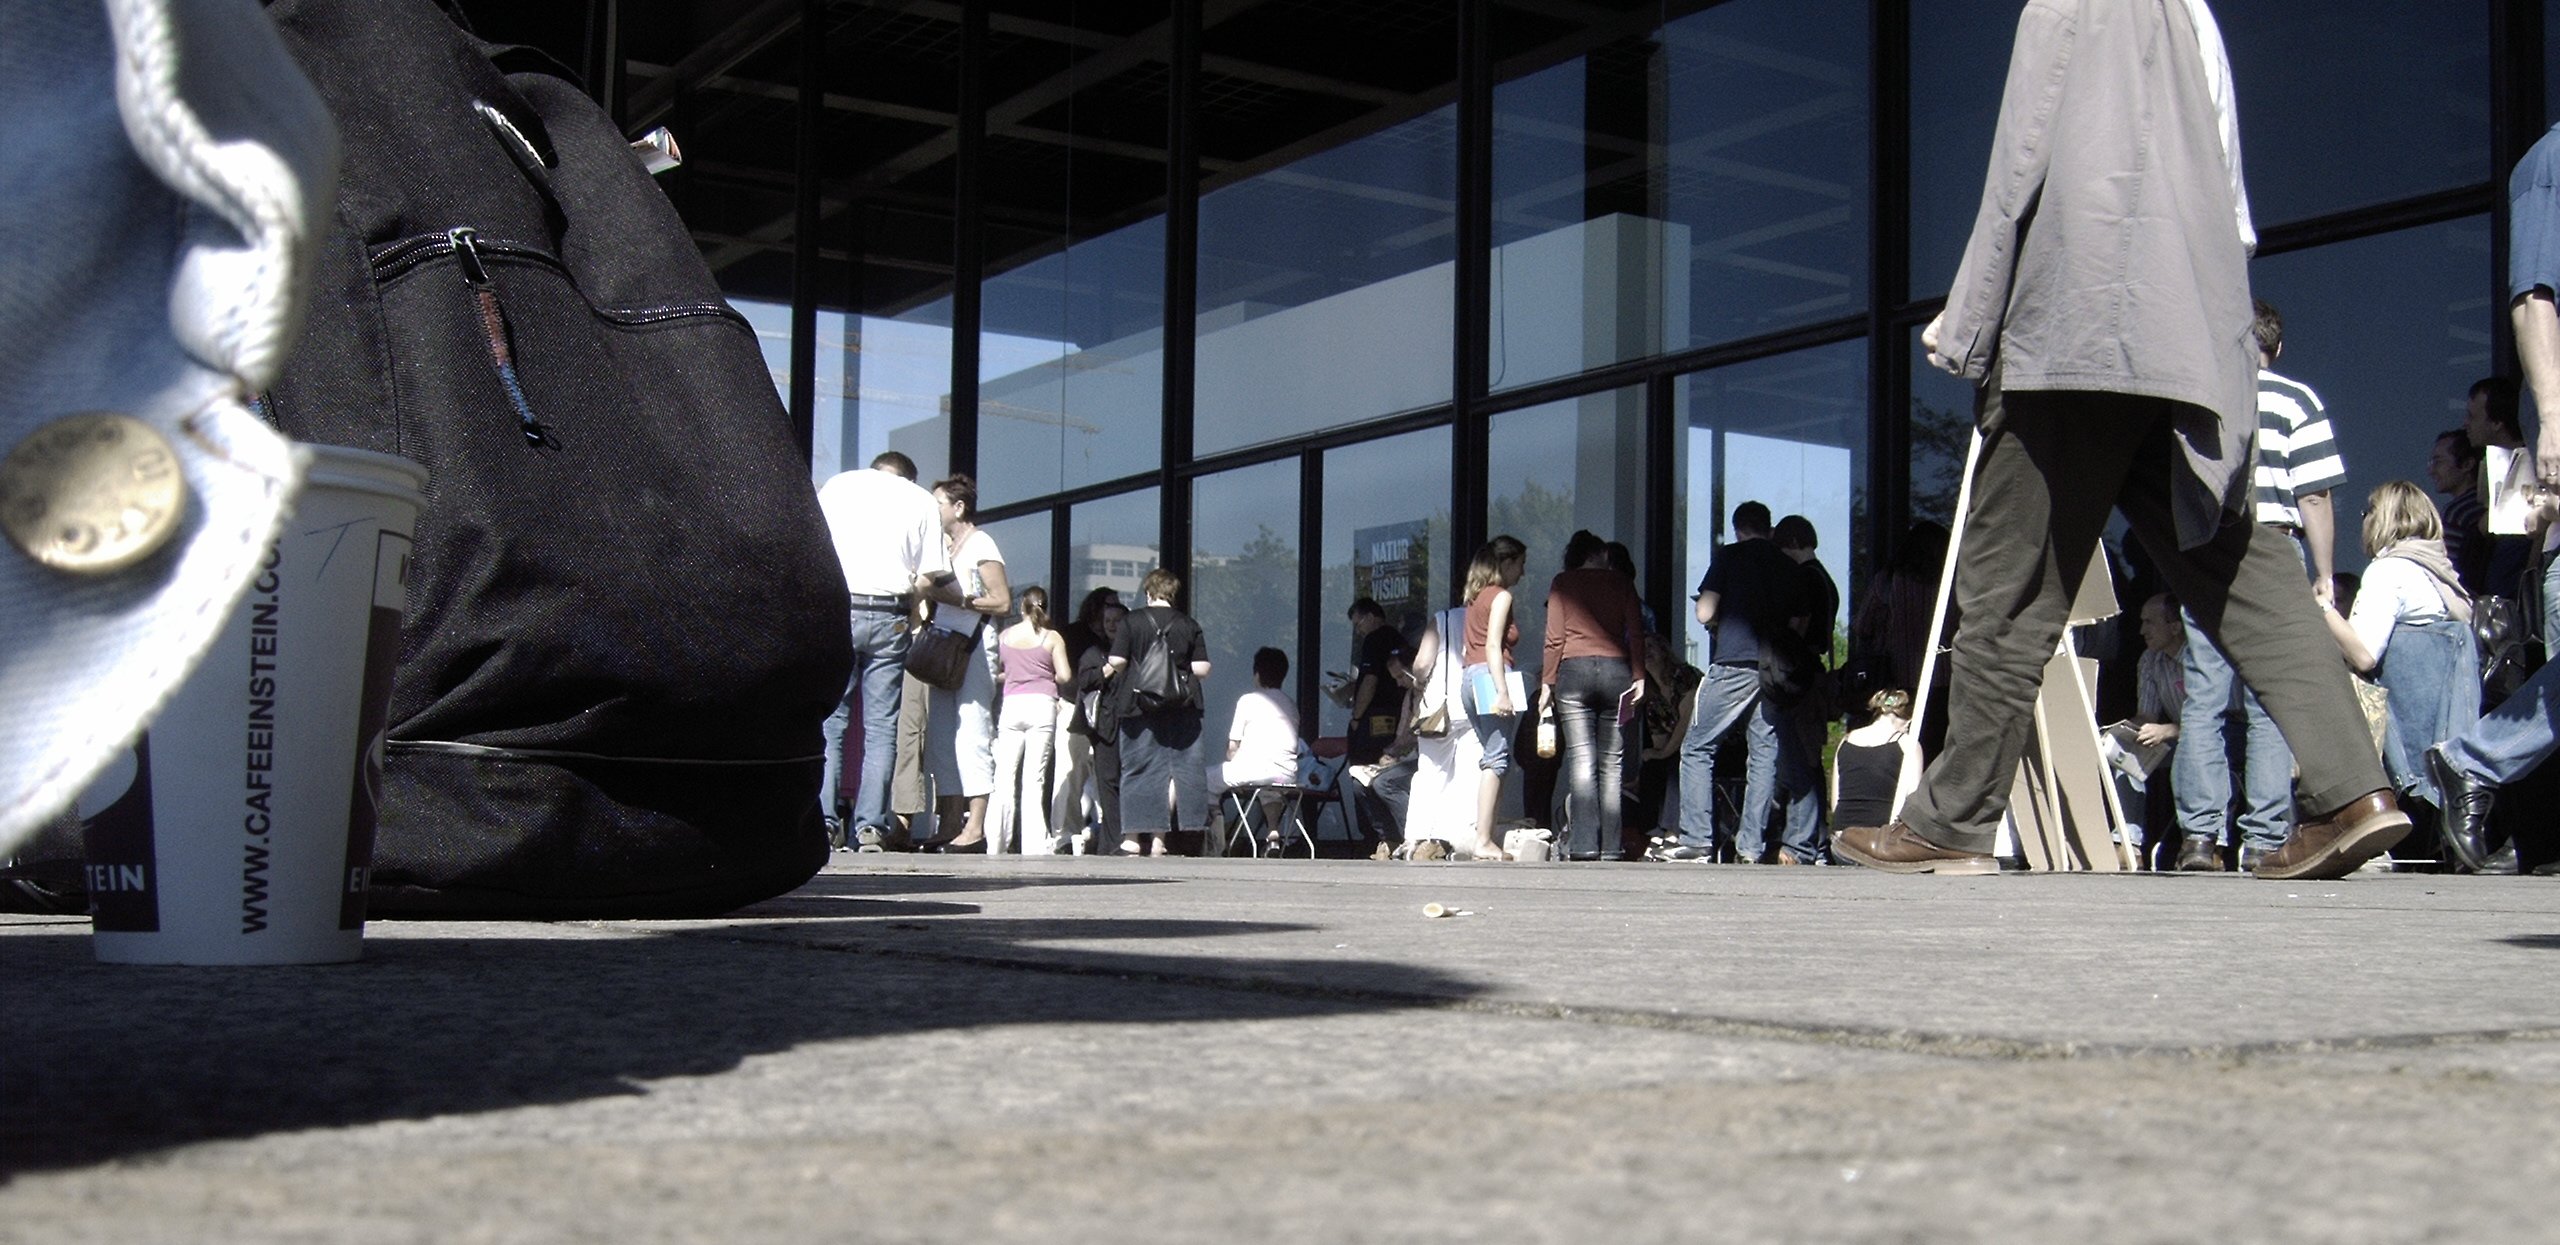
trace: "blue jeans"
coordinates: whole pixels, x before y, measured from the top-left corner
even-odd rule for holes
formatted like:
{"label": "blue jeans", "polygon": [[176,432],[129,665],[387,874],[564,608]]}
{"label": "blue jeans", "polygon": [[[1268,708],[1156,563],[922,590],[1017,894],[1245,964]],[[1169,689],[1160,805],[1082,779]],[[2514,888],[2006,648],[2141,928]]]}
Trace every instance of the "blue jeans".
{"label": "blue jeans", "polygon": [[2505,786],[2528,775],[2560,746],[2560,661],[2548,662],[2492,712],[2482,715],[2475,726],[2441,745],[2447,757],[2457,770],[2491,786]]}
{"label": "blue jeans", "polygon": [[2479,719],[2480,676],[2473,631],[2464,623],[2442,618],[2430,623],[2397,622],[2388,642],[2376,677],[2389,694],[2389,716],[2384,743],[2385,769],[2398,789],[2441,809],[2444,800],[2422,764],[2426,749],[2468,731]]}
{"label": "blue jeans", "polygon": [[2285,842],[2293,826],[2292,752],[2255,692],[2239,681],[2227,657],[2182,608],[2186,638],[2185,661],[2186,699],[2181,713],[2180,742],[2171,762],[2178,823],[2182,836],[2220,844],[2234,787],[2225,742],[2227,711],[2237,698],[2243,709],[2245,721],[2243,788],[2245,805],[2237,821],[2241,842],[2270,851]]}
{"label": "blue jeans", "polygon": [[1766,827],[1783,779],[1788,803],[1784,840],[1790,854],[1803,864],[1817,864],[1823,857],[1819,775],[1807,760],[1783,709],[1762,696],[1758,665],[1730,663],[1711,665],[1700,683],[1690,728],[1681,745],[1679,835],[1684,846],[1711,851],[1716,844],[1714,771],[1722,746],[1739,727],[1747,750],[1745,789],[1734,843],[1738,859],[1756,863],[1766,854]]}
{"label": "blue jeans", "polygon": [[823,813],[838,816],[843,762],[843,743],[857,698],[864,712],[862,757],[848,828],[885,828],[889,822],[889,790],[892,775],[906,655],[910,639],[903,614],[895,611],[855,608],[849,616],[855,664],[843,698],[823,726],[824,774],[820,796]]}

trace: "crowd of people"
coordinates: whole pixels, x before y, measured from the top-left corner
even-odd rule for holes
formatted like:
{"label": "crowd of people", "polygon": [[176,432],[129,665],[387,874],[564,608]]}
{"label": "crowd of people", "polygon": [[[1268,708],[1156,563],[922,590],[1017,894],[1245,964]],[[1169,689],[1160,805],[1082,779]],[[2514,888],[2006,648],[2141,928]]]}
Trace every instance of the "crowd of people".
{"label": "crowd of people", "polygon": [[[2177,869],[2313,880],[2346,876],[2405,843],[2433,843],[2454,868],[2551,870],[2496,821],[2501,797],[2560,749],[2560,662],[2533,663],[2560,643],[2560,128],[2536,144],[2511,175],[2508,307],[2524,384],[2493,376],[2472,389],[2465,426],[2437,437],[2426,473],[2446,503],[2406,479],[2373,487],[2352,529],[2370,560],[2360,581],[2337,574],[2335,494],[2348,475],[2315,390],[2274,370],[2285,346],[2282,316],[2250,295],[2251,222],[2229,62],[2207,4],[2032,3],[2021,16],[1980,209],[1943,310],[1920,334],[1927,361],[1975,386],[1974,440],[1959,531],[1915,527],[1869,585],[1843,645],[1830,635],[1841,597],[1816,560],[1812,524],[1746,501],[1690,601],[1700,633],[1673,635],[1637,593],[1632,558],[1591,532],[1573,534],[1547,587],[1543,652],[1525,666],[1516,650],[1529,548],[1501,535],[1473,553],[1459,603],[1402,637],[1372,601],[1351,606],[1357,665],[1326,689],[1350,714],[1346,804],[1379,814],[1412,853],[1506,857],[1500,817],[1516,769],[1522,816],[1555,832],[1541,847],[1575,859],[1628,855],[1806,865],[1837,861],[1898,873],[1989,873],[2043,689],[2113,515],[2123,518],[2118,599],[2137,603],[2139,652],[2084,647],[2131,677],[2134,704],[2101,735],[2125,782],[2123,841]],[[1204,757],[1211,642],[1177,607],[1179,578],[1155,569],[1134,611],[1092,596],[1059,636],[1033,593],[1011,628],[1014,596],[964,475],[922,490],[892,453],[820,491],[845,564],[859,666],[830,731],[828,800],[858,850],[911,842],[926,785],[902,776],[916,756],[941,804],[926,848],[1168,852],[1177,833],[1213,828],[1210,791],[1265,790],[1299,757],[1283,654],[1256,655],[1257,687],[1234,712],[1226,758]],[[913,611],[931,610],[914,644],[973,646],[975,659],[922,694],[901,666]],[[856,704],[864,727],[857,791],[839,805],[840,741]],[[2531,444],[2519,421],[2525,387],[2544,416]],[[1253,800],[1221,800],[1241,823]]]}

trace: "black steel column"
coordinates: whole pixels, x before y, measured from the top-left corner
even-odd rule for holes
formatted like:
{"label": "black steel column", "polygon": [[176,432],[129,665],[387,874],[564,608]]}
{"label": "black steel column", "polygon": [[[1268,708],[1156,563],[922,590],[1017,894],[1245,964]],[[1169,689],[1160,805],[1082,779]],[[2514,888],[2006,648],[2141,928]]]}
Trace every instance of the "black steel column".
{"label": "black steel column", "polygon": [[1911,357],[1906,328],[1892,314],[1908,300],[1910,257],[1908,237],[1910,163],[1909,0],[1874,0],[1871,25],[1871,132],[1869,352],[1869,452],[1867,456],[1864,541],[1869,557],[1862,567],[1853,555],[1850,572],[1853,580],[1885,565],[1910,517],[1911,400]]}
{"label": "black steel column", "polygon": [[1296,699],[1303,737],[1311,740],[1321,735],[1321,691],[1323,619],[1322,583],[1323,497],[1323,451],[1309,449],[1300,458],[1300,518],[1298,536],[1298,640]]}
{"label": "black steel column", "polygon": [[1444,600],[1455,600],[1465,565],[1487,536],[1488,428],[1477,403],[1487,388],[1491,284],[1489,255],[1492,233],[1491,0],[1460,0],[1458,29],[1457,112],[1457,192],[1452,393],[1451,565]]}
{"label": "black steel column", "polygon": [[[816,341],[821,248],[823,168],[821,135],[824,123],[825,0],[803,0],[799,31],[800,47],[797,63],[797,117],[792,299],[789,344],[789,420],[802,458],[809,461],[814,451]],[[824,464],[831,473],[839,464]]]}
{"label": "black steel column", "polygon": [[2545,38],[2542,0],[2491,0],[2491,179],[2496,191],[2491,210],[2491,287],[2492,371],[2514,377],[2521,371],[2515,353],[2508,290],[2510,202],[2504,192],[2510,172],[2547,128]]}
{"label": "black steel column", "polygon": [[1688,611],[1666,609],[1667,604],[1686,596],[1676,517],[1686,500],[1679,496],[1677,471],[1681,432],[1676,423],[1675,387],[1685,379],[1677,376],[1656,376],[1647,381],[1644,393],[1645,407],[1643,536],[1646,561],[1638,570],[1644,599],[1657,607],[1656,626],[1673,639],[1686,634]]}
{"label": "black steel column", "polygon": [[585,62],[582,68],[589,94],[619,127],[626,94],[621,32],[621,0],[588,0],[585,39]]}
{"label": "black steel column", "polygon": [[986,124],[985,66],[989,42],[988,0],[965,0],[962,17],[954,180],[954,281],[952,294],[950,424],[950,472],[977,474],[979,442],[978,409],[982,280],[985,260],[982,198]]}
{"label": "black steel column", "polygon": [[1166,211],[1167,260],[1163,308],[1160,558],[1165,566],[1188,568],[1192,549],[1191,491],[1187,471],[1195,449],[1193,432],[1198,252],[1198,153],[1197,110],[1203,0],[1172,0],[1170,19]]}

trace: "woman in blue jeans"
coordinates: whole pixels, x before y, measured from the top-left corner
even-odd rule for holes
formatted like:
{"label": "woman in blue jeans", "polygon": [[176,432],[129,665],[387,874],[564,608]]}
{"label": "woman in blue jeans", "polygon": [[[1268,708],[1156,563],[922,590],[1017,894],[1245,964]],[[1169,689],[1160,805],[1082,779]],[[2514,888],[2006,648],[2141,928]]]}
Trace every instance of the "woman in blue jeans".
{"label": "woman in blue jeans", "polygon": [[1542,710],[1556,719],[1561,738],[1564,850],[1570,859],[1593,860],[1621,854],[1622,730],[1645,691],[1635,659],[1645,651],[1643,609],[1630,578],[1613,568],[1606,541],[1587,530],[1575,532],[1564,549],[1564,569],[1552,580],[1546,606]]}
{"label": "woman in blue jeans", "polygon": [[2341,617],[2333,606],[2323,606],[2323,616],[2353,670],[2377,680],[2389,693],[2389,711],[2383,744],[2385,769],[2396,788],[2441,810],[2444,799],[2422,761],[2427,748],[2467,731],[2479,718],[2479,667],[2471,627],[2472,605],[2442,544],[2442,524],[2431,498],[2413,482],[2393,479],[2372,490],[2362,522],[2363,546],[2371,558],[2350,617]]}
{"label": "woman in blue jeans", "polygon": [[1466,605],[1462,643],[1463,685],[1467,690],[1470,725],[1482,749],[1474,859],[1497,860],[1505,858],[1493,825],[1504,778],[1511,765],[1511,738],[1519,708],[1508,691],[1513,671],[1512,652],[1519,635],[1511,589],[1525,572],[1526,546],[1513,536],[1500,535],[1480,547],[1471,562],[1464,590]]}

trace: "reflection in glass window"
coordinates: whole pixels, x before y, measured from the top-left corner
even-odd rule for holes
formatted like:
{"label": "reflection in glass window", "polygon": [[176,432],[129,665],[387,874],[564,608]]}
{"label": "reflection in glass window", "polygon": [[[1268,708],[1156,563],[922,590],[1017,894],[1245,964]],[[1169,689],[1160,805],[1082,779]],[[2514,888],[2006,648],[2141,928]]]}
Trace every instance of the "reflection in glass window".
{"label": "reflection in glass window", "polygon": [[1907,472],[1910,518],[1951,526],[1969,448],[1976,407],[1976,389],[1972,382],[1954,376],[1929,364],[1920,345],[1920,329],[1907,332],[1906,366],[1910,368],[1909,455]]}
{"label": "reflection in glass window", "polygon": [[1145,605],[1138,589],[1144,575],[1158,565],[1161,519],[1159,490],[1150,488],[1076,505],[1069,511],[1069,564],[1058,577],[1068,584],[1074,604],[1067,611],[1071,618],[1087,593],[1103,587],[1113,588],[1132,609]]}
{"label": "reflection in glass window", "polygon": [[984,524],[1005,559],[1008,582],[1015,598],[1014,610],[1018,616],[1022,589],[1036,585],[1047,591],[1054,625],[1062,625],[1073,618],[1074,599],[1063,600],[1052,579],[1050,566],[1052,521],[1050,513],[1045,511]]}
{"label": "reflection in glass window", "polygon": [[[1685,447],[1679,465],[1683,496],[1684,596],[1703,578],[1716,547],[1730,540],[1730,515],[1742,502],[1756,500],[1768,506],[1774,520],[1800,513],[1818,533],[1818,557],[1842,592],[1845,610],[1834,626],[1844,632],[1846,597],[1871,562],[1865,547],[1866,346],[1862,339],[1814,348],[1683,377],[1678,390]],[[1691,621],[1684,624],[1692,662],[1707,660],[1706,635]]]}
{"label": "reflection in glass window", "polygon": [[1488,533],[1514,535],[1528,546],[1529,566],[1513,597],[1522,635],[1515,658],[1533,681],[1543,661],[1545,603],[1551,580],[1562,569],[1562,549],[1575,531],[1584,528],[1628,546],[1639,568],[1642,564],[1644,402],[1641,386],[1543,405],[1494,417],[1488,447]]}
{"label": "reflection in glass window", "polygon": [[1909,0],[1910,294],[1917,300],[1944,294],[1952,279],[1981,200],[2010,50],[2022,7],[2018,0]]}
{"label": "reflection in glass window", "polygon": [[981,335],[980,456],[989,497],[1000,504],[1149,471],[1158,465],[1162,423],[1162,306],[1164,221],[1156,216],[991,278],[984,285],[985,328]]}
{"label": "reflection in glass window", "polygon": [[[1495,243],[1489,374],[1494,388],[1524,384],[1669,350],[1720,342],[1853,313],[1865,305],[1869,147],[1867,0],[1742,0],[1656,26],[1600,17],[1587,39],[1601,41],[1592,52],[1497,85],[1494,98]],[[1501,19],[1516,25],[1540,19],[1506,11]]]}
{"label": "reflection in glass window", "polygon": [[2214,6],[2233,65],[2249,194],[2260,228],[2477,182],[2489,177],[2489,6],[2481,3],[2410,5],[2404,0],[2253,0]]}
{"label": "reflection in glass window", "polygon": [[[864,467],[880,452],[895,448],[915,460],[923,483],[948,473],[948,422],[942,411],[949,390],[950,356],[949,305],[946,300],[914,313],[912,318],[854,317],[822,308],[818,315],[811,477],[819,483],[839,472]],[[791,315],[787,304],[739,299],[732,302],[753,326],[779,395],[788,402]]]}
{"label": "reflection in glass window", "polygon": [[[1337,448],[1325,454],[1320,620],[1314,651],[1297,655],[1328,670],[1350,670],[1355,663],[1348,609],[1357,596],[1376,598],[1390,621],[1411,640],[1420,636],[1431,613],[1450,601],[1465,567],[1451,551],[1449,517],[1451,435],[1444,427]],[[1327,699],[1320,699],[1320,736],[1342,736],[1348,728],[1348,711]]]}
{"label": "reflection in glass window", "polygon": [[2274,369],[2313,388],[2328,408],[2349,478],[2332,500],[2342,518],[2334,555],[2340,570],[2359,570],[2366,561],[2347,516],[2360,513],[2363,499],[2376,484],[2396,478],[2426,482],[2425,469],[2435,433],[2461,426],[2469,385],[2492,372],[2491,319],[2501,311],[2480,279],[2491,251],[2488,218],[2474,217],[2256,260],[2251,267],[2253,293],[2283,313],[2285,348]]}
{"label": "reflection in glass window", "polygon": [[1207,194],[1200,203],[1195,439],[1198,451],[1209,454],[1449,400],[1454,245],[1455,111],[1450,105]]}
{"label": "reflection in glass window", "polygon": [[[1298,652],[1298,577],[1299,461],[1294,458],[1198,478],[1193,485],[1194,548],[1189,593],[1190,609],[1210,643],[1214,665],[1205,689],[1209,731],[1222,741],[1236,699],[1256,687],[1249,660],[1257,648],[1274,646],[1290,656],[1292,674],[1281,690],[1293,700],[1305,655]],[[1213,747],[1204,757],[1223,757],[1223,747]]]}
{"label": "reflection in glass window", "polygon": [[1167,76],[1164,0],[1137,0],[1105,6],[1053,6],[1081,38],[1039,37],[1013,27],[991,43],[989,61],[990,123],[981,188],[987,271],[982,293],[979,449],[983,489],[993,505],[1151,471],[1160,461],[1165,228],[1163,214]]}

